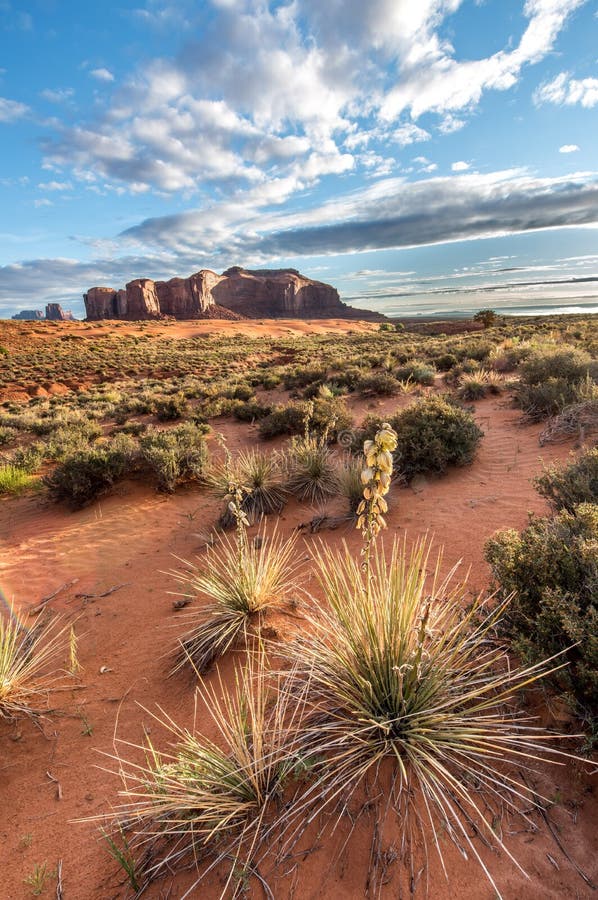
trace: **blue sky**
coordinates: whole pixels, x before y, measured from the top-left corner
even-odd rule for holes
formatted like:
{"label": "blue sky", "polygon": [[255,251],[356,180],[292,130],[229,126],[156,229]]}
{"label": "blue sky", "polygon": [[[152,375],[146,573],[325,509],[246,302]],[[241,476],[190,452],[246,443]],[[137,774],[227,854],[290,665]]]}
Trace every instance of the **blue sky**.
{"label": "blue sky", "polygon": [[207,268],[289,266],[337,286],[344,300],[391,314],[462,312],[490,305],[497,309],[598,308],[598,3],[587,0],[281,0],[125,0],[86,4],[73,0],[0,0],[0,317],[55,300],[82,316],[82,292],[94,285],[120,286],[136,277],[166,278]]}

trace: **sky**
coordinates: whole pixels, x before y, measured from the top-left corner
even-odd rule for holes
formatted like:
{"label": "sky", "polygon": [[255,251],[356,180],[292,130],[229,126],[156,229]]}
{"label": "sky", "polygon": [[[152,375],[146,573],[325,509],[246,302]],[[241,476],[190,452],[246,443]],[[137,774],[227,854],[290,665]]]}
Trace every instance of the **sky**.
{"label": "sky", "polygon": [[0,0],[0,318],[56,301],[83,317],[82,292],[97,284],[118,288],[134,278],[186,276],[201,269],[295,267],[308,276],[336,285],[344,301],[391,315],[460,314],[485,307],[514,312],[598,309],[598,0],[161,0]]}

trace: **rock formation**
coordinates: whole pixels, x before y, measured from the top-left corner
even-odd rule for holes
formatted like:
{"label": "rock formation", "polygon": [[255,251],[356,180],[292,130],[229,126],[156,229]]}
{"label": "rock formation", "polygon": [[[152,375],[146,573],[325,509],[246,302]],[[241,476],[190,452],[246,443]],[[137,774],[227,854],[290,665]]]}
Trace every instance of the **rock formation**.
{"label": "rock formation", "polygon": [[71,311],[67,310],[63,310],[59,303],[47,303],[45,310],[45,317],[41,310],[24,310],[12,316],[13,320],[58,321],[73,321],[74,317]]}
{"label": "rock formation", "polygon": [[174,278],[168,281],[153,281],[149,279],[137,279],[128,283],[123,291],[102,287],[91,288],[84,296],[87,320],[112,318],[134,320],[158,318],[162,316],[171,316],[177,319],[222,318],[345,318],[383,321],[384,316],[369,310],[360,310],[349,307],[341,301],[337,290],[330,285],[307,278],[294,269],[268,270],[247,270],[234,266],[219,276],[211,270],[202,270],[188,278]]}
{"label": "rock formation", "polygon": [[55,321],[70,321],[74,318],[71,311],[67,310],[63,310],[59,303],[47,303],[45,311],[45,316],[46,320]]}
{"label": "rock formation", "polygon": [[21,310],[20,312],[12,316],[12,320],[29,320],[27,321],[35,320],[39,321],[44,319],[44,316],[41,310]]}

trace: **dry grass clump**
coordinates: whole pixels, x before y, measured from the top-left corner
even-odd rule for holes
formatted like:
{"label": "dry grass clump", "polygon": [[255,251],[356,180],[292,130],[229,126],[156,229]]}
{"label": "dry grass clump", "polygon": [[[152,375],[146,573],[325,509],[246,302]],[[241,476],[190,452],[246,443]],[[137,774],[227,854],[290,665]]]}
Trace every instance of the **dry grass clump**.
{"label": "dry grass clump", "polygon": [[300,762],[295,752],[294,735],[301,729],[302,701],[280,691],[280,679],[266,672],[263,650],[250,657],[245,667],[237,669],[232,691],[218,679],[215,688],[199,681],[197,699],[202,701],[217,732],[217,742],[176,723],[164,713],[154,717],[171,735],[171,750],[162,754],[148,740],[142,749],[146,761],[137,765],[117,757],[124,788],[120,793],[124,801],[115,827],[126,837],[127,870],[139,889],[145,889],[155,878],[186,868],[198,868],[199,875],[185,896],[190,895],[213,868],[224,862],[228,869],[221,896],[237,896],[244,891],[266,849],[266,839],[280,818],[284,791],[295,782]]}
{"label": "dry grass clump", "polygon": [[57,657],[68,650],[67,628],[58,629],[54,621],[28,629],[21,624],[11,608],[6,616],[0,615],[0,719],[11,719],[23,716],[37,716],[47,710],[49,694],[59,678],[57,667]]}

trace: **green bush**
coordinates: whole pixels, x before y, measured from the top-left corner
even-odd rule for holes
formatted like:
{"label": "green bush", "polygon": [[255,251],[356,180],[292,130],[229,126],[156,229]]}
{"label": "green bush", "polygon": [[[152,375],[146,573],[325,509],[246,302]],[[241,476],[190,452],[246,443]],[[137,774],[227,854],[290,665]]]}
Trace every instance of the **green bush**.
{"label": "green bush", "polygon": [[598,388],[589,377],[577,382],[572,382],[560,377],[551,377],[544,381],[537,384],[532,384],[522,381],[515,387],[514,395],[516,404],[523,410],[525,418],[531,422],[540,421],[548,417],[557,415],[570,406],[584,402],[598,399]]}
{"label": "green bush", "polygon": [[598,447],[583,452],[567,465],[561,467],[553,466],[546,469],[543,474],[535,479],[534,483],[539,493],[549,501],[555,511],[565,510],[572,513],[579,504],[589,503],[598,504]]}
{"label": "green bush", "polygon": [[0,426],[0,447],[5,446],[10,443],[16,439],[18,435],[18,431],[16,429],[6,426]]}
{"label": "green bush", "polygon": [[399,436],[395,456],[397,468],[403,477],[409,480],[419,473],[443,473],[450,465],[461,466],[471,463],[483,434],[470,413],[440,397],[429,397],[420,400],[390,418],[389,422]]}
{"label": "green bush", "polygon": [[208,452],[205,440],[206,427],[188,422],[168,430],[152,430],[142,437],[140,443],[142,463],[157,479],[158,490],[173,493],[178,484],[190,480],[200,480],[206,472],[208,463]]}
{"label": "green bush", "polygon": [[571,346],[567,346],[557,349],[543,350],[530,355],[520,366],[521,381],[527,385],[539,385],[550,379],[558,379],[570,384],[577,383],[584,380],[588,375],[591,357],[583,351]]}
{"label": "green bush", "polygon": [[376,373],[371,375],[360,378],[355,385],[355,390],[365,395],[384,396],[392,396],[400,391],[401,386],[398,380],[389,373]]}
{"label": "green bush", "polygon": [[506,611],[505,626],[513,642],[513,648],[527,660],[536,662],[566,650],[565,659],[570,665],[553,674],[552,679],[557,689],[566,693],[576,709],[595,730],[598,713],[598,505],[584,504],[574,508],[574,514],[565,510],[553,518],[531,517],[528,527],[521,532],[510,530],[500,532],[486,543],[486,554],[499,595],[504,598],[514,595]]}
{"label": "green bush", "polygon": [[167,421],[176,420],[181,418],[188,414],[189,408],[188,402],[182,392],[178,392],[170,396],[157,399],[155,405],[156,415],[159,421]]}
{"label": "green bush", "polygon": [[310,431],[318,435],[327,434],[329,440],[333,441],[339,433],[350,429],[352,425],[352,418],[343,401],[337,398],[326,398],[318,397],[313,400],[293,402],[275,407],[270,414],[260,421],[259,430],[260,436],[266,440],[281,435],[298,435],[304,432],[307,424]]}
{"label": "green bush", "polygon": [[121,436],[110,443],[96,445],[90,449],[77,451],[57,465],[53,472],[42,479],[48,490],[50,497],[57,502],[64,502],[75,509],[82,508],[109,491],[112,486],[134,470],[136,462],[136,443],[126,436]]}
{"label": "green bush", "polygon": [[431,386],[434,382],[436,371],[434,367],[424,362],[417,360],[411,360],[398,368],[395,373],[397,380],[404,381],[410,380],[416,382],[417,384]]}

